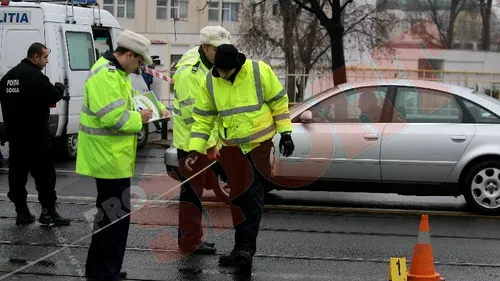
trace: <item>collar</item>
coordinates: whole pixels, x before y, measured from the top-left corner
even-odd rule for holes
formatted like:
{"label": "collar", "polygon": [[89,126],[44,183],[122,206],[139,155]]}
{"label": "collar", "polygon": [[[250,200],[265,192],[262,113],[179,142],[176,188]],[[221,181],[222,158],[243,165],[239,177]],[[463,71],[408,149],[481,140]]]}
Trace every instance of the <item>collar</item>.
{"label": "collar", "polygon": [[212,69],[214,65],[210,62],[203,51],[202,47],[200,46],[198,50],[199,54],[200,54],[200,58],[205,67],[210,70],[211,69]]}
{"label": "collar", "polygon": [[111,51],[106,51],[103,55],[104,58],[110,61],[110,62],[116,66],[116,68],[124,72],[126,71],[124,69],[116,58]]}
{"label": "collar", "polygon": [[[239,53],[238,55],[240,60],[240,65],[236,67],[236,69],[234,73],[232,74],[228,80],[234,83],[235,80],[237,75],[240,71],[245,63],[246,63],[246,57],[243,53]],[[212,69],[212,73],[213,77],[220,78],[220,74],[218,72],[215,67]]]}
{"label": "collar", "polygon": [[24,58],[21,62],[29,65],[30,66],[34,68],[36,68],[36,69],[41,71],[32,61],[27,58]]}

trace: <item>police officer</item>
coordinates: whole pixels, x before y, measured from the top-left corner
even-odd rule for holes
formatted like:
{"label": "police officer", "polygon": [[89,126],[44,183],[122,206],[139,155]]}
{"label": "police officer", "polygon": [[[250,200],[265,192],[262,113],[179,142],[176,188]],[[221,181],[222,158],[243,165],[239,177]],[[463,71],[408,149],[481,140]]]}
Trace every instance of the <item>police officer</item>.
{"label": "police officer", "polygon": [[[185,53],[176,65],[177,70],[173,77],[175,84],[174,88],[176,92],[174,99],[174,132],[173,136],[179,162],[179,176],[182,182],[210,163],[205,153],[215,153],[217,141],[217,131],[212,129],[212,136],[198,155],[197,165],[186,170],[184,160],[189,154],[189,144],[192,124],[195,122],[192,116],[194,104],[205,76],[213,66],[216,48],[222,44],[230,44],[230,33],[221,26],[207,26],[200,31],[200,39],[201,45],[191,49]],[[218,185],[217,179],[212,170],[206,170],[188,182],[184,184],[180,196],[179,221],[179,235],[178,244],[181,251],[211,254],[216,252],[215,244],[202,241],[204,236],[201,222],[202,218],[202,211],[201,198],[204,188],[207,184]]]}
{"label": "police officer", "polygon": [[[152,112],[149,108],[139,112],[134,109],[133,91],[129,74],[138,68],[144,62],[151,63],[148,53],[151,45],[150,41],[143,36],[125,29],[119,36],[118,47],[113,53],[107,52],[94,64],[86,82],[80,121],[76,167],[76,173],[96,178],[97,192],[96,207],[98,211],[94,221],[94,232],[100,231],[93,235],[86,262],[86,277],[101,280],[107,280],[116,281],[125,276],[125,272],[120,273],[122,266],[128,235],[130,216],[123,218],[130,210],[131,201],[130,180],[134,173],[137,144],[137,135],[145,123],[152,118]],[[168,113],[162,104],[163,116],[167,117]],[[108,225],[117,220],[114,224]]]}
{"label": "police officer", "polygon": [[223,266],[232,265],[251,265],[256,249],[256,241],[263,209],[265,187],[269,182],[271,174],[270,154],[273,146],[272,139],[278,131],[281,135],[279,146],[281,152],[286,158],[293,153],[294,145],[291,136],[292,129],[288,106],[288,97],[281,83],[268,65],[263,62],[249,60],[232,45],[224,44],[217,48],[215,56],[215,66],[206,77],[206,82],[202,84],[201,91],[196,101],[193,115],[194,119],[190,144],[190,150],[199,152],[204,149],[214,122],[218,116],[218,133],[222,145],[219,161],[227,173],[232,203],[232,217],[235,230],[235,243],[231,254],[220,257],[219,264]]}
{"label": "police officer", "polygon": [[65,86],[57,81],[54,86],[42,72],[48,62],[49,50],[42,43],[32,43],[27,52],[27,58],[23,59],[20,63],[5,74],[0,81],[0,101],[3,115],[7,141],[9,142],[9,190],[8,197],[14,203],[17,214],[16,225],[34,223],[35,218],[30,212],[27,205],[27,194],[26,187],[28,172],[34,177],[42,212],[38,220],[41,224],[50,225],[70,225],[70,220],[60,216],[56,210],[56,202],[57,198],[55,189],[56,181],[56,175],[53,161],[52,142],[48,127],[49,121],[50,106],[55,104],[63,98]]}

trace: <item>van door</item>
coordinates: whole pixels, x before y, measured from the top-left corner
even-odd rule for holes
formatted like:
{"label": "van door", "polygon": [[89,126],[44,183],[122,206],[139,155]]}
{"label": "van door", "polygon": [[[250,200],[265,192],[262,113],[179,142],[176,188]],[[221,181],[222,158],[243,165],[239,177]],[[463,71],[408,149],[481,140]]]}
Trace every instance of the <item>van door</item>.
{"label": "van door", "polygon": [[77,135],[79,127],[80,111],[83,103],[84,87],[86,79],[95,61],[95,48],[91,25],[62,24],[62,33],[64,57],[64,63],[66,75],[65,82],[67,91],[66,95],[70,97],[70,101],[65,101],[60,113],[61,118],[67,121],[66,126],[60,126],[66,130],[61,143],[63,152],[68,159],[75,159],[77,150]]}
{"label": "van door", "polygon": [[68,119],[67,128],[67,134],[77,134],[79,126],[79,116],[83,100],[85,81],[95,61],[95,49],[91,26],[85,25],[79,25],[63,24],[62,29],[63,42],[65,57],[65,66],[67,74],[66,78],[67,94],[71,97],[66,112]]}

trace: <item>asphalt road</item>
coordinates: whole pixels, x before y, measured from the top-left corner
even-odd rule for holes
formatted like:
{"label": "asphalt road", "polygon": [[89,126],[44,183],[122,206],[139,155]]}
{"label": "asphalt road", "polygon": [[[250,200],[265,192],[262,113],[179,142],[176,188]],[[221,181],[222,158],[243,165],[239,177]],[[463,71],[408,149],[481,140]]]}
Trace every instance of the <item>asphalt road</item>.
{"label": "asphalt road", "polygon": [[[457,211],[467,211],[464,197],[429,197],[403,196],[388,194],[351,193],[337,192],[281,191],[273,191],[266,198],[266,203],[274,205],[305,206],[315,206],[349,208],[403,209],[412,210]],[[164,149],[146,147],[139,150],[136,165],[136,175],[132,180],[132,184],[140,187],[149,195],[154,193],[162,194],[178,186],[179,182],[172,179],[167,176],[163,160]],[[95,183],[93,179],[74,174],[75,162],[57,162],[56,167],[58,174],[56,189],[60,197],[96,197]],[[8,193],[8,180],[5,169],[0,169],[0,195]],[[218,201],[213,192],[207,190],[204,195],[204,201]],[[36,194],[33,180],[30,176],[27,186],[29,194]],[[176,198],[175,194],[171,198]]]}
{"label": "asphalt road", "polygon": [[[435,198],[388,195],[304,192],[275,192],[268,197],[258,239],[258,250],[251,275],[241,272],[237,269],[218,267],[217,262],[219,256],[230,251],[234,240],[229,209],[217,202],[213,193],[207,192],[203,199],[206,205],[205,224],[208,239],[217,243],[218,252],[215,256],[181,255],[176,248],[177,205],[174,200],[164,201],[154,206],[134,205],[124,266],[130,280],[361,280],[388,280],[388,261],[390,257],[407,257],[409,267],[418,232],[421,212],[430,215],[431,238],[436,268],[446,279],[455,281],[500,280],[500,217],[481,217],[462,212],[465,204],[462,198]],[[58,180],[59,212],[73,219],[71,227],[45,228],[36,224],[21,227],[15,226],[15,214],[12,203],[4,196],[8,189],[6,172],[0,173],[0,280],[86,280],[78,278],[83,274],[90,239],[95,186],[93,180],[74,174],[74,163],[58,163]],[[148,149],[142,151],[137,163],[137,175],[133,180],[138,196],[168,193],[164,199],[175,199],[177,192],[175,187],[178,183],[165,176],[161,150]],[[28,184],[30,207],[37,216],[40,212],[31,178]],[[22,273],[2,279],[4,275],[24,266]]]}

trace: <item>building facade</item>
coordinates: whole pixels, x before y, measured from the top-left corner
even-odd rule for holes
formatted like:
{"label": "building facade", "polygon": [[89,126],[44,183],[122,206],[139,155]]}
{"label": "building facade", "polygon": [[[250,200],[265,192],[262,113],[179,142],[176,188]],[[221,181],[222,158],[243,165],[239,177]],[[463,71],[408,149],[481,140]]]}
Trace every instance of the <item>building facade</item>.
{"label": "building facade", "polygon": [[234,43],[238,38],[238,25],[240,6],[240,0],[211,0],[208,5],[206,0],[98,0],[100,7],[112,13],[119,21],[123,28],[132,30],[144,35],[155,43],[166,43],[167,52],[171,56],[167,58],[162,56],[162,60],[166,66],[175,63],[185,51],[199,44],[199,31],[204,27],[208,25],[220,25],[227,29],[232,35]]}

